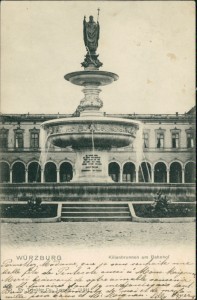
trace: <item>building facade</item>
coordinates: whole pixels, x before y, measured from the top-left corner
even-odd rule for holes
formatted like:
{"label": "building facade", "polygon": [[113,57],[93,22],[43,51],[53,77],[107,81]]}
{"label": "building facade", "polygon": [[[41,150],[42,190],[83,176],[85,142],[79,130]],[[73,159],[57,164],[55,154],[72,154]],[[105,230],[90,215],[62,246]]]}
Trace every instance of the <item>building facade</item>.
{"label": "building facade", "polygon": [[[161,114],[141,115],[137,114],[113,115],[106,114],[106,116],[124,118],[137,120],[142,123],[142,129],[138,131],[137,136],[132,146],[121,148],[112,148],[109,152],[108,170],[111,177],[115,182],[130,182],[169,183],[193,183],[195,179],[195,156],[194,152],[195,142],[195,108],[184,114]],[[50,143],[43,140],[44,136],[41,131],[40,124],[45,121],[54,119],[71,117],[71,115],[18,114],[12,115],[2,114],[0,117],[1,126],[0,131],[0,145],[1,149],[0,166],[0,183],[57,182],[71,182],[75,169],[75,152],[70,148],[63,149],[50,145]]]}

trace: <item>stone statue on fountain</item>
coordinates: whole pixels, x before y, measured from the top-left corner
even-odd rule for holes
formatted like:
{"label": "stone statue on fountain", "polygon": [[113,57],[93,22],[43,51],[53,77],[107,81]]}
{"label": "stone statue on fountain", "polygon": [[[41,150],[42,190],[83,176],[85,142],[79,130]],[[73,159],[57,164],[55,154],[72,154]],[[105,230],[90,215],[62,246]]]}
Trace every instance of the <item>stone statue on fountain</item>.
{"label": "stone statue on fountain", "polygon": [[[84,42],[87,52],[83,64],[82,62],[82,66],[86,69],[97,69],[102,66],[102,63],[98,60],[98,56],[100,56],[96,54],[96,51],[98,47],[98,43],[100,31],[100,26],[97,18],[97,24],[94,20],[93,16],[90,16],[89,18],[89,22],[86,21],[86,17],[84,15],[83,26],[83,34]],[[99,15],[99,8],[98,10],[98,17]]]}
{"label": "stone statue on fountain", "polygon": [[100,29],[99,22],[94,22],[93,16],[90,16],[89,18],[89,22],[86,22],[86,17],[84,16],[83,26],[83,30],[84,42],[86,47],[89,51],[91,54],[95,54],[96,51],[98,47],[99,33]]}

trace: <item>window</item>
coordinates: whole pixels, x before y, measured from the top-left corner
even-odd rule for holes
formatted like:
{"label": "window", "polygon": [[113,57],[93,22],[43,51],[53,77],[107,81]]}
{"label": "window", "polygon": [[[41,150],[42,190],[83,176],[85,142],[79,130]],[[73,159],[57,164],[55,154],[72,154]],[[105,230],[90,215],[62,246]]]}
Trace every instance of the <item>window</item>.
{"label": "window", "polygon": [[38,129],[34,127],[34,128],[29,130],[30,134],[30,147],[33,149],[38,149],[39,147],[39,129]]}
{"label": "window", "polygon": [[20,149],[24,147],[23,132],[24,131],[16,131],[15,134],[15,148],[19,149],[20,147]]}
{"label": "window", "polygon": [[39,133],[37,132],[31,132],[31,148],[39,148]]}
{"label": "window", "polygon": [[179,133],[172,133],[172,148],[178,148],[179,146]]}
{"label": "window", "polygon": [[0,131],[0,148],[3,149],[7,149],[8,147],[8,129],[2,128]]}
{"label": "window", "polygon": [[162,132],[158,133],[157,134],[157,148],[163,148],[164,146],[164,133]]}
{"label": "window", "polygon": [[194,142],[193,133],[191,132],[187,132],[187,148],[193,148],[194,146]]}
{"label": "window", "polygon": [[147,133],[143,133],[143,137],[144,145],[143,143],[144,148],[148,148],[149,146],[149,134]]}
{"label": "window", "polygon": [[171,146],[173,149],[177,149],[177,148],[181,147],[180,140],[180,138],[181,130],[176,128],[175,126],[175,128],[170,130],[171,132]]}

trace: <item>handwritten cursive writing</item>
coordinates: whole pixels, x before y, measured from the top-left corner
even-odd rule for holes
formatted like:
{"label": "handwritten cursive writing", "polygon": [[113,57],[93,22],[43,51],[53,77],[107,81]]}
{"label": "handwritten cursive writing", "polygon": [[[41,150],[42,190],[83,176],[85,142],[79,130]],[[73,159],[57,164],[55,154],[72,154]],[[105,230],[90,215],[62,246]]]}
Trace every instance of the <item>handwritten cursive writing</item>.
{"label": "handwritten cursive writing", "polygon": [[100,299],[162,299],[195,299],[195,282],[194,265],[188,261],[184,262],[170,261],[169,257],[159,259],[152,256],[145,259],[126,260],[116,261],[109,258],[102,262],[97,263],[84,261],[79,263],[75,262],[66,262],[63,260],[51,260],[37,261],[30,259],[27,261],[19,261],[12,259],[7,259],[3,261],[1,266],[2,280],[2,299]]}

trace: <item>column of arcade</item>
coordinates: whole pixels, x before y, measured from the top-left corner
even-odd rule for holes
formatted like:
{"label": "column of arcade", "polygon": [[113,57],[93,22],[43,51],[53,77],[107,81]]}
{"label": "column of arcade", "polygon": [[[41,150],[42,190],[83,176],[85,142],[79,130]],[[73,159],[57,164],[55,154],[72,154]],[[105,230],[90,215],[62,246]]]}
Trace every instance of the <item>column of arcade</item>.
{"label": "column of arcade", "polygon": [[[130,182],[141,183],[145,182],[154,183],[193,183],[195,179],[195,164],[191,161],[183,165],[177,162],[172,162],[169,166],[163,162],[158,162],[153,165],[147,162],[144,162],[139,165],[129,162],[122,164],[115,161],[109,163],[108,168],[108,173],[114,182]],[[44,169],[36,162],[31,163],[27,166],[21,162],[16,162],[10,167],[7,162],[0,162],[0,183],[25,183],[38,182],[42,183],[47,182],[68,182],[72,180],[75,171],[73,167],[69,162],[65,162],[58,166],[54,163],[50,162],[46,164]]]}

